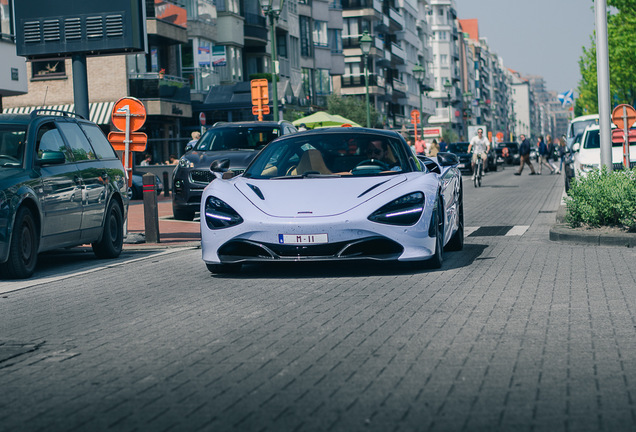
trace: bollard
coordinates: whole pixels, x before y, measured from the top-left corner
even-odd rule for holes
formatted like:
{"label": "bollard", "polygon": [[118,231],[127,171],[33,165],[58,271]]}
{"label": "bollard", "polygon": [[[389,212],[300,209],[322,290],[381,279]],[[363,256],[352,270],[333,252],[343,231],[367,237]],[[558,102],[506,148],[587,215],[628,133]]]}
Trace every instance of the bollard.
{"label": "bollard", "polygon": [[163,174],[163,182],[164,196],[169,198],[170,194],[169,179],[169,175],[167,171],[164,171]]}
{"label": "bollard", "polygon": [[147,173],[142,176],[143,182],[143,195],[144,211],[145,233],[145,237],[146,243],[160,243],[160,237],[158,219],[158,215],[157,194],[155,180],[155,175],[151,173]]}

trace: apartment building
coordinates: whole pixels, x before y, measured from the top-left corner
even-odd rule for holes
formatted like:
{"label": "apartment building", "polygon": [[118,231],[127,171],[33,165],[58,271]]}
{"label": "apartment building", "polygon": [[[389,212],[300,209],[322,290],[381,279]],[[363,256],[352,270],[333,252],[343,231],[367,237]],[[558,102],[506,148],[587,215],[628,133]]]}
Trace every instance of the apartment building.
{"label": "apartment building", "polygon": [[15,35],[11,20],[11,9],[9,1],[0,1],[0,57],[2,61],[0,64],[0,114],[3,110],[3,98],[27,93],[27,82],[26,65],[24,58],[16,56]]}

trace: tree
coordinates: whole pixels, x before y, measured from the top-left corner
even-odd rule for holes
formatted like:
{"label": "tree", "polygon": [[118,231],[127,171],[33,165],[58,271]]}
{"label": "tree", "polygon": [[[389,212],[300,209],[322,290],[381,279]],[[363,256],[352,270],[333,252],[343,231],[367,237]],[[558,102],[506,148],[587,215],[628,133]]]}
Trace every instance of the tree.
{"label": "tree", "polygon": [[[636,64],[633,60],[636,49],[636,0],[608,0],[608,5],[614,13],[610,12],[607,19],[610,78],[611,105],[626,103],[633,105],[636,101]],[[582,77],[578,87],[579,96],[576,102],[575,115],[580,115],[598,112],[598,92],[596,54],[595,35],[591,35],[591,48],[583,48],[583,53],[579,61],[579,65]]]}
{"label": "tree", "polygon": [[[340,115],[357,123],[362,126],[366,126],[366,121],[367,115],[366,106],[364,98],[360,98],[353,96],[341,96],[333,94],[328,97],[328,113]],[[380,116],[372,104],[370,108],[371,127],[376,127],[381,126],[378,121]]]}

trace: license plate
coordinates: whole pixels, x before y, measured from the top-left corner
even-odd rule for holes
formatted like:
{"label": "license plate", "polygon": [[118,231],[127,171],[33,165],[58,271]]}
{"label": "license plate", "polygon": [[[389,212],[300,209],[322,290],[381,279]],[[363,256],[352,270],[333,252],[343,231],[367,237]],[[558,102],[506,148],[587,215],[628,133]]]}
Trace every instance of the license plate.
{"label": "license plate", "polygon": [[299,235],[293,235],[279,234],[279,244],[319,244],[328,242],[328,238],[327,234],[321,234]]}
{"label": "license plate", "polygon": [[464,163],[460,163],[459,165],[458,163],[458,168],[464,168],[465,166],[465,164]]}

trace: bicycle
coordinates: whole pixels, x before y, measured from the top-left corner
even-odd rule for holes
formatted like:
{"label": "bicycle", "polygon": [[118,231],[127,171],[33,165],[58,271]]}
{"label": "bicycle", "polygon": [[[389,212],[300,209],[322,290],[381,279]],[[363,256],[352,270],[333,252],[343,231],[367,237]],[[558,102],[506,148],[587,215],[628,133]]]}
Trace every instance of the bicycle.
{"label": "bicycle", "polygon": [[476,187],[480,187],[482,182],[483,170],[483,161],[481,153],[478,153],[477,156],[474,170],[473,174],[473,178],[474,186]]}

